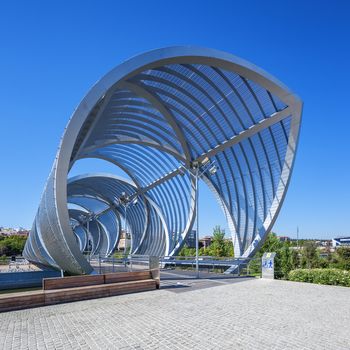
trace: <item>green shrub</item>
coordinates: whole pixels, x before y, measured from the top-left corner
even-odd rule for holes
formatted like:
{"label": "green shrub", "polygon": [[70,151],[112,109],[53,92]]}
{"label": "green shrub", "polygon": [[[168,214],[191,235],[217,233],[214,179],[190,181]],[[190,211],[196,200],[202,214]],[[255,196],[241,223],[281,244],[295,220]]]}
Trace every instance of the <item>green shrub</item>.
{"label": "green shrub", "polygon": [[331,261],[331,267],[332,267],[344,270],[350,270],[350,247],[338,247],[335,252],[332,256]]}
{"label": "green shrub", "polygon": [[1,256],[0,257],[0,265],[4,265],[8,264],[8,257],[4,255],[3,255]]}
{"label": "green shrub", "polygon": [[343,270],[337,269],[297,269],[289,272],[288,279],[292,281],[306,282],[319,284],[334,285],[345,286],[350,287],[350,271]]}
{"label": "green shrub", "polygon": [[26,241],[26,237],[15,235],[7,237],[6,237],[0,241],[0,255],[5,255],[9,256],[14,255],[18,255],[22,253]]}

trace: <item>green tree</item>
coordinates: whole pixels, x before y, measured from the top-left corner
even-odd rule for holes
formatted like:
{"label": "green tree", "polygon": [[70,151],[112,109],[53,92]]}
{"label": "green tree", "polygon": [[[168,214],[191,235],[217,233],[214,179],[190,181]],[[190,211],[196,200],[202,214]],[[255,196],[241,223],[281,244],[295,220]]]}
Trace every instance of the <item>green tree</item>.
{"label": "green tree", "polygon": [[268,234],[266,239],[264,243],[260,249],[259,252],[260,257],[266,252],[276,252],[280,250],[282,248],[283,244],[277,237],[275,233],[272,233]]}
{"label": "green tree", "polygon": [[306,241],[304,245],[301,252],[301,264],[302,268],[306,268],[310,269],[311,268],[315,268],[319,266],[319,255],[317,251],[317,247],[314,241]]}
{"label": "green tree", "polygon": [[227,239],[226,241],[225,239],[225,249],[226,251],[225,256],[230,257],[234,257],[234,250],[233,246],[232,241],[231,239]]}
{"label": "green tree", "polygon": [[[232,242],[230,239],[225,239],[225,230],[221,229],[222,228],[218,225],[213,228],[213,236],[211,244],[207,248],[201,247],[199,250],[199,256],[207,256],[228,257],[234,257],[234,252]],[[195,256],[195,248],[190,248],[185,244],[181,250],[178,256]]]}
{"label": "green tree", "polygon": [[292,269],[292,253],[290,248],[287,244],[283,244],[283,246],[281,250],[280,249],[281,261],[281,271],[283,275],[284,278],[287,278],[289,273]]}
{"label": "green tree", "polygon": [[196,252],[195,248],[190,248],[185,244],[179,253],[179,256],[184,256],[182,257],[189,256],[195,256]]}
{"label": "green tree", "polygon": [[0,255],[8,255],[6,256],[14,255],[18,255],[22,253],[26,241],[26,237],[14,235],[12,236],[6,237],[1,240],[0,241]]}
{"label": "green tree", "polygon": [[226,256],[226,246],[224,236],[225,238],[225,231],[221,229],[222,228],[218,225],[214,227],[213,232],[213,240],[208,249],[209,255],[214,256],[221,257]]}
{"label": "green tree", "polygon": [[0,241],[0,256],[4,256],[9,255],[9,250],[7,246],[3,244],[3,241]]}
{"label": "green tree", "polygon": [[350,270],[350,247],[338,247],[333,255],[332,260],[332,264],[331,264],[333,267],[345,270]]}
{"label": "green tree", "polygon": [[294,249],[291,249],[291,267],[294,271],[294,269],[298,269],[300,267],[299,254],[298,250]]}

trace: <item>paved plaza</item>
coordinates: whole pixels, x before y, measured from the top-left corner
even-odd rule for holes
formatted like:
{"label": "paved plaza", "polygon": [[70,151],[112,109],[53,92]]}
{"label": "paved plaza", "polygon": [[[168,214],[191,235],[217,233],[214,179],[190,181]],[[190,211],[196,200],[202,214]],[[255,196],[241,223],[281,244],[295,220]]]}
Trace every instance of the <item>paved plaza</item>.
{"label": "paved plaza", "polygon": [[316,285],[284,281],[243,278],[239,279],[221,278],[193,280],[190,276],[180,275],[172,271],[163,273],[162,290],[72,303],[0,314],[0,349],[207,349],[350,349],[350,288]]}

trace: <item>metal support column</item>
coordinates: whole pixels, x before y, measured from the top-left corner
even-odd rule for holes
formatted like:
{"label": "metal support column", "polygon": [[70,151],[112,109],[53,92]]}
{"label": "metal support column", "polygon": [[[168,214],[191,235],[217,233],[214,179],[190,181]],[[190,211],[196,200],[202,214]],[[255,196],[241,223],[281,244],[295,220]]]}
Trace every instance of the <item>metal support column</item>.
{"label": "metal support column", "polygon": [[196,170],[195,187],[196,185],[196,199],[195,203],[196,207],[196,277],[199,278],[199,201],[199,167],[197,167]]}

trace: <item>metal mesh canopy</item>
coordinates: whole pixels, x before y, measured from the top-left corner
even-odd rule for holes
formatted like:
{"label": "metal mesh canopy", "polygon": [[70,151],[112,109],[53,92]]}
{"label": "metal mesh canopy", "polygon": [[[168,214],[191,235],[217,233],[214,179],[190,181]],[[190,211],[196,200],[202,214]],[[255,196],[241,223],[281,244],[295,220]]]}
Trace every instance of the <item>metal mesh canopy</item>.
{"label": "metal mesh canopy", "polygon": [[[115,68],[100,80],[85,97],[75,111],[66,128],[23,254],[27,259],[38,264],[62,269],[70,273],[90,273],[92,268],[82,253],[91,239],[91,252],[106,256],[112,252],[118,243],[125,216],[121,199],[126,193],[130,202],[137,199],[138,205],[129,205],[126,219],[131,233],[131,254],[176,255],[195,222],[196,195],[195,171],[201,172],[201,177],[213,192],[227,219],[234,247],[235,257],[250,257],[256,252],[275,221],[287,189],[293,165],[300,125],[302,102],[277,80],[257,67],[230,54],[209,49],[190,47],[173,47],[153,51],[134,57]],[[110,162],[130,176],[128,180],[106,174],[90,174],[68,179],[67,174],[75,162],[84,158],[95,158]],[[203,166],[209,162],[215,164],[219,170],[211,175]]]}

